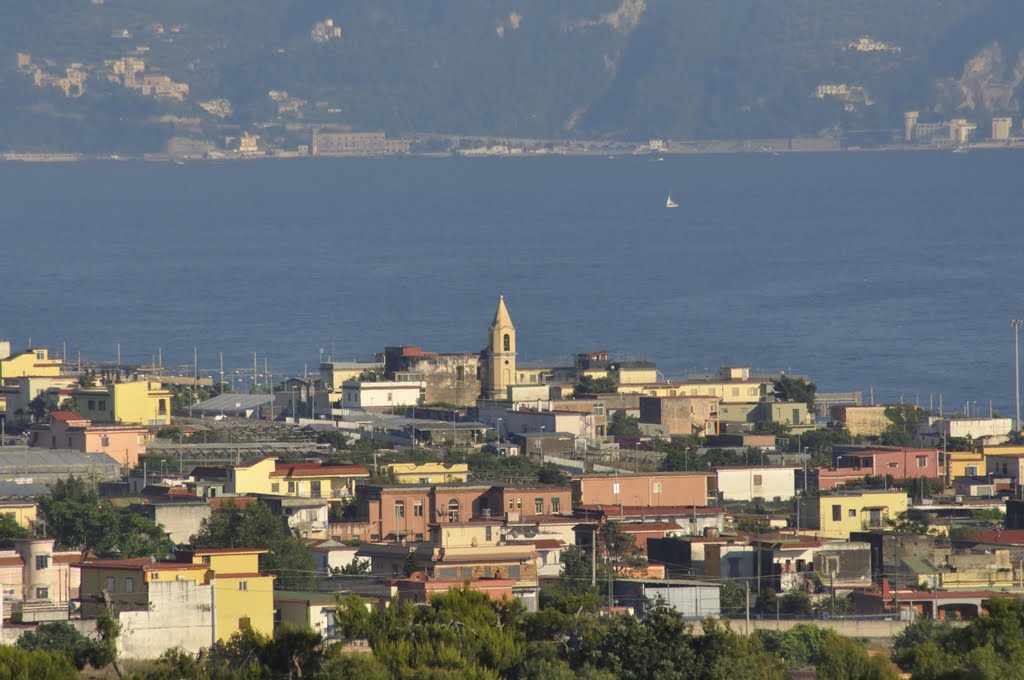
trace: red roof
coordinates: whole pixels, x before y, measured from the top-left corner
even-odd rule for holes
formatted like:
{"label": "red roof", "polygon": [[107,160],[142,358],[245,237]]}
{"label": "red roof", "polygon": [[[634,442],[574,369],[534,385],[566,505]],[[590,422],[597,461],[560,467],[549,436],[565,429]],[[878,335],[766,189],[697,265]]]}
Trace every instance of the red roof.
{"label": "red roof", "polygon": [[49,414],[53,420],[64,422],[72,421],[89,420],[76,412],[66,411],[54,411]]}
{"label": "red roof", "polygon": [[970,531],[967,535],[967,538],[973,541],[1003,545],[1020,546],[1024,546],[1024,530],[1018,529],[1007,530],[997,529],[979,530]]}
{"label": "red roof", "polygon": [[0,567],[4,567],[15,566],[20,567],[24,566],[24,562],[20,556],[14,556],[12,557],[0,557]]}
{"label": "red roof", "polygon": [[369,471],[367,467],[360,465],[335,465],[316,463],[279,463],[275,463],[275,470],[271,473],[271,477],[297,477],[331,475],[342,475],[353,476],[358,475],[369,476]]}
{"label": "red roof", "polygon": [[401,356],[406,357],[435,357],[438,355],[433,352],[427,352],[416,346],[403,346],[401,349]]}

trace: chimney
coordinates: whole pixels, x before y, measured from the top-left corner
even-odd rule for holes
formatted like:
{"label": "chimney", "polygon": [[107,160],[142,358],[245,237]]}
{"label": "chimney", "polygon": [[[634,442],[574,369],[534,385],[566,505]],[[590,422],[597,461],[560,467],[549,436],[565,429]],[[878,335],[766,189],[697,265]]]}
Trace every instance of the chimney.
{"label": "chimney", "polygon": [[881,576],[881,594],[883,601],[888,599],[890,597],[890,593],[889,580],[887,576]]}

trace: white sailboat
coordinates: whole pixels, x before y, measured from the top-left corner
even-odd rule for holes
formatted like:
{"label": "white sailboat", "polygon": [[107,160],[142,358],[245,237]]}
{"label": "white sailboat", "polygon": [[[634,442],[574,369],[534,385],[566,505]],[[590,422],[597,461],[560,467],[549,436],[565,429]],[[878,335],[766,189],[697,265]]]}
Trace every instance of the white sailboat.
{"label": "white sailboat", "polygon": [[669,194],[666,200],[666,204],[665,207],[668,208],[678,208],[678,203],[674,202],[671,196],[671,194]]}

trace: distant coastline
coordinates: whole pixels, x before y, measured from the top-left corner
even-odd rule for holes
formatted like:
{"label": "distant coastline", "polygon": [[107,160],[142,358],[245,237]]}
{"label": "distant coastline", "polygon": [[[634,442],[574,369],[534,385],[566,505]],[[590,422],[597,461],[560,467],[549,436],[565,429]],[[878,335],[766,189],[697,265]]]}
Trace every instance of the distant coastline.
{"label": "distant coastline", "polygon": [[[668,141],[652,149],[649,143],[598,141],[490,139],[479,138],[480,142],[488,141],[501,143],[481,143],[477,146],[463,146],[442,150],[323,153],[277,149],[241,152],[226,150],[216,150],[198,154],[147,153],[135,154],[90,154],[71,152],[0,152],[0,161],[38,163],[63,163],[85,161],[115,161],[181,163],[251,160],[340,158],[376,159],[401,157],[432,158],[529,158],[552,157],[645,157],[659,160],[671,156],[746,154],[776,155],[814,153],[912,152],[962,153],[974,150],[1024,150],[1024,139],[1005,142],[979,142],[957,146],[929,144],[892,144],[876,146],[841,145],[834,137],[807,137],[789,139],[678,141]],[[413,144],[416,139],[403,140]]]}

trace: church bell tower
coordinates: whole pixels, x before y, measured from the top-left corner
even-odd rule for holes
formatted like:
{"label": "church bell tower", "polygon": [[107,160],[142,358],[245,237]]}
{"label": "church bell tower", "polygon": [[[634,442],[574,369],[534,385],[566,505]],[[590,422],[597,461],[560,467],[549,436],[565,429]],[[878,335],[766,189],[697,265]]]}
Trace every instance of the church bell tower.
{"label": "church bell tower", "polygon": [[502,296],[501,296],[492,322],[489,328],[489,340],[487,350],[486,379],[483,391],[486,399],[507,399],[507,387],[516,383],[516,333]]}

